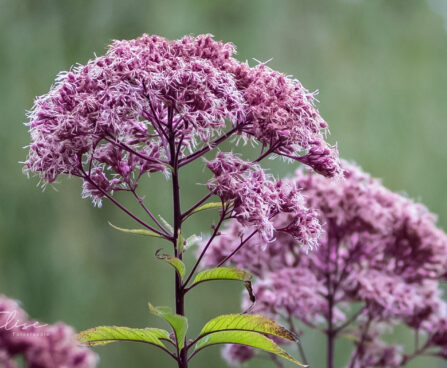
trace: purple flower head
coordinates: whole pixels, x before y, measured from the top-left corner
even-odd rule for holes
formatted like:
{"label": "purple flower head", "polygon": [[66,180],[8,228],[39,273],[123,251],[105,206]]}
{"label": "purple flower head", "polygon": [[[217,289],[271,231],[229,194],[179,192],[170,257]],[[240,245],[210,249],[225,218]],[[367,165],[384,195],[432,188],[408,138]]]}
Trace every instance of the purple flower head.
{"label": "purple flower head", "polygon": [[[289,234],[298,242],[308,247],[312,247],[316,243],[321,231],[315,212],[305,207],[304,200],[299,188],[289,181],[275,180],[268,176],[259,165],[244,161],[230,153],[219,153],[215,160],[206,163],[215,176],[208,184],[210,190],[215,190],[218,195],[224,202],[231,201],[233,206],[233,215],[243,226],[252,226],[258,230],[264,241],[270,241],[274,239],[276,232],[285,232]],[[283,221],[280,226],[275,226],[275,219],[279,216],[287,216],[287,221]]]}
{"label": "purple flower head", "polygon": [[[259,280],[255,285],[254,290],[257,300],[255,307],[255,312],[275,318],[277,317],[277,311],[286,310],[297,318],[308,323],[323,321],[323,317],[327,315],[327,304],[323,295],[324,289],[323,281],[317,279],[313,273],[305,268],[300,269],[288,268],[284,269],[270,275],[270,277],[264,280]],[[246,304],[242,307],[247,309],[250,305],[248,300],[244,300]],[[341,315],[342,321],[345,317]]]}
{"label": "purple flower head", "polygon": [[[100,205],[102,197],[119,190],[134,190],[143,174],[167,170],[174,158],[180,167],[199,157],[227,138],[237,135],[246,140],[250,138],[260,141],[266,150],[305,163],[324,175],[333,176],[339,173],[338,152],[329,146],[324,137],[327,126],[313,104],[313,95],[303,88],[300,83],[270,69],[262,64],[252,67],[233,58],[235,47],[231,44],[214,41],[210,35],[190,36],[172,42],[157,36],[144,35],[136,39],[112,42],[104,56],[100,56],[59,75],[55,84],[47,94],[37,98],[29,115],[31,141],[24,171],[39,174],[44,183],[53,183],[60,174],[76,175],[84,180],[83,197],[92,197],[94,203]],[[178,147],[175,159],[169,148],[173,143]]]}
{"label": "purple flower head", "polygon": [[0,348],[0,366],[4,368],[15,368],[17,367],[17,363],[14,360],[10,359],[10,357],[7,351],[5,351]]}
{"label": "purple flower head", "polygon": [[229,365],[235,367],[240,367],[242,363],[243,363],[250,359],[254,356],[254,352],[252,347],[247,346],[243,345],[231,344],[227,344],[222,350],[222,355]]}
{"label": "purple flower head", "polygon": [[[385,331],[377,332],[377,325],[406,324],[409,328],[425,337],[428,347],[437,347],[447,352],[447,323],[447,303],[443,300],[439,282],[445,279],[447,268],[447,235],[436,227],[436,218],[422,205],[388,190],[378,181],[351,164],[343,162],[344,181],[333,181],[318,175],[299,170],[291,182],[299,188],[305,205],[316,210],[324,229],[324,235],[320,237],[319,246],[313,251],[306,254],[289,233],[281,232],[266,249],[260,248],[257,241],[252,239],[231,258],[232,263],[255,274],[258,278],[253,287],[257,299],[254,311],[266,314],[277,319],[289,316],[297,319],[308,326],[328,329],[328,323],[338,334],[345,330],[359,335],[353,367],[401,367],[414,357],[404,354],[397,346],[385,344],[381,338]],[[206,256],[207,266],[218,264],[236,249],[242,234],[246,231],[241,224],[233,222],[222,234],[215,246]],[[275,229],[284,228],[288,220],[287,215],[274,220]],[[243,309],[250,305],[249,300],[244,300]],[[373,339],[370,335],[371,331],[376,331]]]}
{"label": "purple flower head", "polygon": [[[233,70],[238,81],[238,85],[242,90],[248,106],[246,117],[250,124],[243,130],[266,146],[270,146],[274,152],[287,157],[296,159],[312,167],[317,171],[327,176],[334,176],[339,174],[338,151],[330,146],[324,141],[324,133],[328,127],[327,123],[322,119],[314,105],[314,95],[305,89],[298,80],[289,78],[283,74],[275,71],[263,64],[250,68],[247,63],[234,65]],[[302,157],[303,152],[309,152]]]}
{"label": "purple flower head", "polygon": [[47,326],[40,331],[35,331],[46,337],[37,339],[36,338],[24,354],[30,368],[39,368],[54,367],[87,368],[96,366],[96,358],[95,354],[85,347],[80,345],[76,340],[76,334],[72,328],[62,323],[58,323],[53,325]]}
{"label": "purple flower head", "polygon": [[18,302],[12,299],[7,298],[4,296],[0,295],[0,350],[2,350],[10,356],[20,353],[22,353],[26,345],[27,344],[14,337],[14,332],[17,328],[15,327],[19,326],[28,321],[28,317],[27,315],[20,306]]}
{"label": "purple flower head", "polygon": [[72,328],[62,323],[58,323],[53,325],[46,325],[33,320],[29,320],[27,314],[22,310],[17,302],[4,296],[0,296],[0,362],[2,367],[9,368],[15,368],[14,357],[19,355],[23,356],[28,368],[57,368],[61,367],[72,368],[92,368],[96,366],[96,355],[86,347],[79,344],[76,340],[76,334]]}
{"label": "purple flower head", "polygon": [[352,365],[348,364],[347,367],[360,368],[385,367],[394,368],[401,367],[405,364],[405,360],[402,346],[398,345],[390,346],[380,338],[382,331],[378,330],[372,331],[365,336],[358,336],[356,337],[365,341],[363,348],[353,353],[350,359],[350,363],[354,363]]}

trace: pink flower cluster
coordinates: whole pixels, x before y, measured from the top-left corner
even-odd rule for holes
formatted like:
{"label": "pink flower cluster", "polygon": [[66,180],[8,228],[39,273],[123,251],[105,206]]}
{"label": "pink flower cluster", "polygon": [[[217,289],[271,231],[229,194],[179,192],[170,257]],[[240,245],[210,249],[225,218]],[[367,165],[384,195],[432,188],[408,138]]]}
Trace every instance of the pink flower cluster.
{"label": "pink flower cluster", "polygon": [[370,326],[368,333],[364,335],[359,334],[359,330],[354,331],[354,336],[360,340],[363,339],[365,345],[354,351],[351,356],[349,368],[387,367],[394,368],[405,366],[408,361],[404,356],[404,350],[402,346],[398,345],[390,345],[380,338],[386,331],[386,326],[377,325],[372,328]]}
{"label": "pink flower cluster", "polygon": [[[224,202],[231,201],[233,206],[232,215],[244,226],[251,226],[256,229],[265,241],[271,241],[279,231],[289,233],[297,242],[311,248],[317,241],[321,231],[320,225],[317,220],[315,211],[308,209],[304,204],[304,199],[298,187],[291,182],[271,179],[259,165],[244,161],[232,154],[219,152],[215,160],[207,162],[208,168],[212,171],[215,177],[207,184],[211,190],[215,190],[218,195]],[[275,226],[275,217],[288,215],[288,221],[280,227]]]}
{"label": "pink flower cluster", "polygon": [[[313,96],[299,82],[269,68],[263,64],[252,67],[233,58],[235,47],[231,44],[214,41],[210,35],[188,36],[172,42],[157,36],[144,35],[134,40],[113,42],[104,56],[100,56],[59,75],[55,84],[47,94],[37,98],[29,115],[29,124],[32,141],[29,147],[29,155],[25,163],[25,171],[38,173],[45,183],[55,181],[60,173],[78,176],[84,179],[83,197],[93,197],[95,204],[100,205],[102,197],[115,191],[134,189],[141,176],[147,173],[166,170],[167,164],[177,160],[180,166],[197,158],[220,142],[234,135],[257,140],[270,152],[300,161],[327,176],[337,175],[339,171],[337,150],[328,145],[324,138],[327,125],[313,105]],[[175,159],[169,147],[174,143],[178,147]]]}
{"label": "pink flower cluster", "polygon": [[254,357],[254,352],[252,348],[248,346],[232,344],[226,344],[222,350],[222,354],[225,360],[232,366],[236,367]]}
{"label": "pink flower cluster", "polygon": [[[338,152],[326,144],[321,133],[325,131],[328,127],[327,123],[323,120],[313,105],[314,95],[305,89],[298,80],[291,79],[282,74],[272,70],[263,63],[252,68],[246,63],[233,65],[232,70],[241,88],[247,104],[247,117],[250,124],[244,131],[250,135],[255,137],[264,145],[273,148],[274,152],[287,157],[295,158],[304,162],[326,176],[335,176],[339,170],[337,158]],[[299,154],[304,150],[308,150],[308,154],[299,158],[293,155]]]}
{"label": "pink flower cluster", "polygon": [[[422,205],[390,191],[354,165],[343,163],[345,180],[336,182],[314,174],[299,171],[291,182],[301,189],[307,206],[318,210],[320,219],[325,231],[316,250],[306,254],[291,236],[285,233],[280,234],[268,248],[262,249],[253,238],[233,256],[232,262],[239,267],[247,269],[260,278],[253,286],[257,299],[255,311],[267,314],[277,319],[292,317],[313,328],[319,328],[338,337],[346,333],[357,336],[355,348],[348,367],[364,368],[371,367],[401,367],[419,355],[434,354],[447,359],[447,304],[443,299],[439,282],[445,279],[447,268],[447,235],[436,227],[436,218]],[[206,255],[206,264],[211,265],[218,264],[235,248],[244,229],[239,223],[233,222]],[[385,336],[394,324],[406,324],[419,338],[420,343],[412,354],[386,342]],[[275,224],[275,228],[288,222],[286,217],[280,217]],[[231,352],[226,352],[227,357],[232,356]],[[249,302],[245,300],[244,309]]]}
{"label": "pink flower cluster", "polygon": [[22,355],[27,367],[32,368],[91,368],[96,366],[96,357],[94,353],[87,348],[77,343],[75,334],[72,328],[62,323],[58,323],[53,325],[44,325],[37,322],[28,320],[26,313],[21,309],[17,302],[0,295],[0,366],[6,368],[14,368],[17,366],[14,360],[16,356]]}

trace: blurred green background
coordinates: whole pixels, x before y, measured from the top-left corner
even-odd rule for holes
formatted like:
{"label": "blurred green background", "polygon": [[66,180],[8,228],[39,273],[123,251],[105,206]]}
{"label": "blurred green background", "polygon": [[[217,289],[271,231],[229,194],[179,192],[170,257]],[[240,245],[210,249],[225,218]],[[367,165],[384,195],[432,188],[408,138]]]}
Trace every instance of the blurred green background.
{"label": "blurred green background", "polygon": [[[269,66],[298,77],[309,90],[319,89],[320,111],[330,124],[333,143],[337,142],[342,156],[354,160],[376,176],[381,177],[387,186],[421,200],[440,217],[440,226],[447,229],[447,174],[446,170],[447,148],[447,38],[443,15],[447,16],[445,0],[228,0],[224,1],[112,0],[0,0],[0,167],[0,292],[20,300],[32,317],[48,322],[65,321],[80,330],[101,324],[139,326],[160,324],[147,313],[146,301],[161,305],[172,304],[172,288],[165,288],[164,277],[172,285],[172,271],[154,259],[153,253],[161,244],[118,233],[107,225],[107,220],[126,226],[133,225],[126,217],[107,203],[100,209],[93,208],[88,200],[80,200],[80,181],[62,179],[58,185],[43,192],[38,188],[36,179],[27,180],[22,174],[19,162],[25,159],[26,153],[22,148],[29,140],[27,130],[22,124],[35,96],[46,93],[59,70],[67,70],[75,62],[84,63],[96,53],[100,56],[111,39],[132,39],[143,33],[158,34],[172,39],[187,34],[212,33],[219,39],[236,43],[240,60],[272,60]],[[241,286],[223,283],[194,290],[186,305],[191,317],[192,330],[196,332],[206,320],[220,313],[238,312]],[[98,348],[101,358],[100,367],[169,367],[175,366],[158,352],[144,346],[123,344]],[[147,199],[153,210],[168,213],[170,198],[164,179],[155,176],[143,186]],[[324,367],[324,343],[316,333],[303,336],[303,344],[314,368]],[[183,183],[188,204],[205,188],[193,184],[204,181],[202,168],[195,167]],[[195,358],[192,367],[225,367],[216,347]],[[190,222],[188,232],[208,231],[210,219],[207,213]],[[420,359],[410,367],[445,367],[447,363]],[[276,161],[272,170],[281,175],[293,172],[294,168]],[[256,360],[249,367],[271,367],[272,363]],[[347,355],[342,352],[335,367],[343,367]],[[412,340],[404,332],[398,337],[399,343]],[[349,341],[337,347],[345,351]]]}

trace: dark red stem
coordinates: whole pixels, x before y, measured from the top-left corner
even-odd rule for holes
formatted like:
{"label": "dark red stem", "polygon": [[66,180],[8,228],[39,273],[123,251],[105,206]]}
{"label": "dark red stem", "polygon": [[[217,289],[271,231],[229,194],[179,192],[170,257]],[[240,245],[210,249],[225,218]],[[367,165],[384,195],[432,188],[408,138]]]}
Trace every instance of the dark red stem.
{"label": "dark red stem", "polygon": [[185,219],[196,209],[207,201],[211,196],[215,194],[215,192],[217,191],[213,190],[206,195],[182,215],[182,218]]}
{"label": "dark red stem", "polygon": [[327,341],[327,368],[334,368],[334,353],[335,337],[335,333],[333,325],[333,295],[329,295],[328,298],[328,318]]}
{"label": "dark red stem", "polygon": [[85,180],[86,180],[94,186],[107,198],[114,204],[124,212],[136,221],[146,228],[166,239],[170,239],[171,238],[156,229],[152,227],[143,221],[127,209],[100,187],[90,178],[83,168],[81,168],[82,174],[84,175],[80,176]]}
{"label": "dark red stem", "polygon": [[140,205],[149,216],[160,229],[161,230],[168,236],[171,236],[167,230],[160,224],[152,213],[143,202],[143,198],[139,196],[134,188],[131,188],[130,190],[133,194],[134,196],[137,200]]}
{"label": "dark red stem", "polygon": [[226,257],[220,262],[219,263],[216,267],[220,267],[221,266],[231,259],[248,241],[249,240],[258,232],[258,230],[254,230],[248,237],[241,241],[241,242],[237,248],[235,249]]}
{"label": "dark red stem", "polygon": [[[180,196],[180,191],[178,171],[178,156],[176,150],[175,133],[172,126],[173,120],[173,111],[172,107],[168,107],[168,114],[169,143],[170,155],[170,164],[172,168],[172,182],[173,204],[173,224],[174,232],[172,242],[173,243],[175,256],[181,260],[182,258],[182,253],[178,248],[177,242],[179,234],[181,233],[182,218]],[[184,316],[185,315],[184,290],[181,278],[177,272],[175,272],[175,304],[176,314]],[[187,351],[184,347],[179,353],[178,360],[178,368],[188,368]]]}
{"label": "dark red stem", "polygon": [[240,127],[242,126],[237,126],[232,129],[211,143],[200,150],[184,158],[179,161],[179,167],[181,167],[189,163],[202,156],[223,142],[230,137],[237,131],[242,128]]}
{"label": "dark red stem", "polygon": [[194,273],[197,269],[201,261],[212,242],[217,235],[222,224],[225,219],[226,213],[226,208],[222,208],[222,212],[220,216],[219,220],[217,224],[214,228],[213,234],[211,236],[194,265],[189,275],[184,284],[186,286],[191,279]]}
{"label": "dark red stem", "polygon": [[331,236],[329,236],[328,246],[327,251],[327,258],[328,270],[326,276],[327,288],[328,292],[327,299],[328,305],[327,328],[326,332],[327,338],[327,368],[334,368],[334,350],[336,331],[334,327],[333,319],[334,299],[334,291],[332,275],[332,249],[334,245],[333,240]]}

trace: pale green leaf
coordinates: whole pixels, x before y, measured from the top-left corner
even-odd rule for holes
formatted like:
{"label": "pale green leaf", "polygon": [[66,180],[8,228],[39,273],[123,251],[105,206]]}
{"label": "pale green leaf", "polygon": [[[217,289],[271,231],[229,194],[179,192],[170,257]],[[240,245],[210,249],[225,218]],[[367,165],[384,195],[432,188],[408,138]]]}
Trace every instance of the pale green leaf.
{"label": "pale green leaf", "polygon": [[158,249],[154,255],[158,258],[156,259],[162,260],[173,266],[177,271],[182,279],[185,274],[185,265],[180,259],[167,254],[161,253],[160,254],[161,249]]}
{"label": "pale green leaf", "polygon": [[109,222],[108,222],[110,226],[117,230],[128,233],[130,233],[147,236],[157,237],[162,238],[162,236],[150,230],[144,229],[127,229],[116,226]]}
{"label": "pale green leaf", "polygon": [[336,335],[342,338],[347,338],[345,339],[351,340],[357,342],[357,343],[361,341],[361,339],[359,337],[349,333],[343,333]]}
{"label": "pale green leaf", "polygon": [[78,340],[83,343],[86,343],[90,346],[102,345],[114,342],[123,341],[129,341],[149,343],[155,345],[165,348],[165,346],[160,339],[169,339],[169,332],[165,330],[156,328],[134,329],[134,328],[111,326],[99,326],[82,332],[78,334]]}
{"label": "pale green leaf", "polygon": [[217,267],[219,268],[214,268],[203,271],[197,274],[192,285],[207,281],[216,280],[232,280],[247,281],[251,281],[252,275],[248,272],[236,268],[230,267]]}
{"label": "pale green leaf", "polygon": [[296,341],[298,337],[286,329],[273,320],[260,315],[236,314],[230,314],[228,315],[222,315],[215,318],[206,323],[201,332],[200,335],[207,335],[218,331],[231,330],[242,330],[273,335],[290,341]]}
{"label": "pale green leaf", "polygon": [[220,331],[206,336],[199,340],[196,345],[196,351],[200,350],[206,347],[217,344],[239,344],[254,347],[279,356],[288,360],[299,366],[308,367],[292,357],[272,340],[256,332],[248,331]]}
{"label": "pale green leaf", "polygon": [[198,212],[200,212],[206,210],[218,208],[222,208],[222,202],[209,202],[211,203],[206,203],[196,208],[190,213],[189,213],[188,217]]}
{"label": "pale green leaf", "polygon": [[252,275],[248,272],[236,268],[230,267],[217,267],[219,268],[214,268],[203,271],[197,274],[191,287],[191,288],[202,282],[208,281],[219,280],[232,280],[243,281],[246,288],[249,294],[250,299],[254,304],[255,300],[251,284]]}
{"label": "pale green leaf", "polygon": [[180,230],[180,229],[178,230],[177,245],[176,243],[178,251],[180,254],[184,252],[183,251],[185,240]]}
{"label": "pale green leaf", "polygon": [[176,338],[179,351],[184,347],[186,333],[188,328],[188,323],[186,317],[176,314],[172,313],[170,307],[154,307],[151,303],[147,303],[151,312],[151,313],[164,319],[168,322],[174,331]]}

